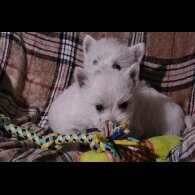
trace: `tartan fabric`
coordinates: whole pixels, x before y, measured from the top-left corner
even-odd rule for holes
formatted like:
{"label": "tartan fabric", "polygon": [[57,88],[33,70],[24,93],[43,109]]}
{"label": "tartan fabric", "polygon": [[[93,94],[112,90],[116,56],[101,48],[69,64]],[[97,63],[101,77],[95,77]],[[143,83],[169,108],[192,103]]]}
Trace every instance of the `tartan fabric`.
{"label": "tartan fabric", "polygon": [[187,130],[183,135],[183,139],[181,143],[177,147],[173,149],[169,155],[168,154],[167,160],[171,162],[179,162],[194,161],[195,155],[195,126],[194,128]]}
{"label": "tartan fabric", "polygon": [[[29,129],[41,135],[46,134],[50,131],[47,126],[47,114],[53,100],[71,84],[72,80],[72,74],[75,67],[82,66],[83,58],[82,41],[86,33],[91,35],[96,38],[109,37],[111,36],[116,38],[121,42],[130,46],[143,41],[146,43],[146,51],[141,68],[140,78],[145,80],[152,86],[161,92],[172,98],[183,107],[186,114],[195,115],[195,93],[195,45],[193,44],[195,40],[195,32],[0,32],[0,112],[12,118],[12,122],[16,124]],[[24,143],[24,148],[19,147],[21,140],[16,141],[17,137],[8,135],[4,131],[0,131],[1,135],[0,144],[0,161],[14,161],[21,158],[21,162],[26,159],[30,160],[34,159],[33,155],[37,155],[35,145],[30,148]],[[54,156],[52,151],[52,161],[74,161],[76,156],[74,151],[73,158],[62,158],[65,160],[59,160],[57,152]],[[50,156],[50,150],[43,154],[44,158],[38,158],[44,161]],[[40,148],[38,156],[42,155]],[[66,155],[65,151],[62,155]],[[67,155],[71,156],[71,152]]]}
{"label": "tartan fabric", "polygon": [[194,105],[195,99],[194,100],[195,92],[195,81],[194,77],[195,73],[195,46],[194,42],[195,38],[195,32],[189,32],[181,33],[183,32],[156,33],[147,33],[146,44],[146,54],[142,68],[141,78],[146,80],[150,84],[158,90],[173,99],[182,106],[186,114],[195,115],[195,109]]}
{"label": "tartan fabric", "polygon": [[[14,123],[35,131],[41,134],[45,134],[49,132],[42,127],[46,127],[48,110],[54,98],[70,85],[72,74],[75,65],[80,63],[76,61],[77,51],[79,55],[79,50],[78,46],[79,42],[78,33],[74,32],[54,32],[50,33],[40,32],[41,33],[33,32],[2,32],[0,35],[0,65],[1,69],[0,74],[0,112],[12,118]],[[12,162],[19,155],[13,150],[10,151],[6,150],[1,154],[5,156],[6,151]],[[6,142],[13,146],[12,140]],[[12,159],[10,153],[15,154],[14,159]],[[21,153],[26,151],[20,149]],[[29,150],[27,146],[25,150]],[[5,161],[9,161],[7,157]]]}

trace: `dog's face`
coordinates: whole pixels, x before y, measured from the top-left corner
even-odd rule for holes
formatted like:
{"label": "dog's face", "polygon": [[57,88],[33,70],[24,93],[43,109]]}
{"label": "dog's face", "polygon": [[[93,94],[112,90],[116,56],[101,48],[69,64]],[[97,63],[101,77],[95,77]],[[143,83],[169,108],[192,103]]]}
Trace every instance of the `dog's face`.
{"label": "dog's face", "polygon": [[120,43],[115,39],[111,38],[109,39],[103,38],[99,40],[95,40],[95,39],[88,35],[86,35],[83,42],[84,60],[85,67],[84,68],[90,73],[95,73],[104,71],[106,69],[122,70],[126,68],[129,68],[133,63],[140,62],[142,59],[144,55],[145,48],[144,43],[140,43],[136,45],[129,47],[126,46]]}
{"label": "dog's face", "polygon": [[130,124],[132,119],[134,108],[134,99],[133,95],[139,80],[138,78],[139,74],[139,64],[135,63],[129,68],[125,71],[113,71],[107,70],[103,72],[93,75],[87,74],[84,69],[78,69],[75,73],[75,79],[84,94],[82,102],[83,101],[85,105],[85,109],[83,112],[87,113],[88,118],[99,128],[102,128],[102,121],[106,121],[110,120],[119,123],[121,123],[123,119],[126,119],[128,124]]}

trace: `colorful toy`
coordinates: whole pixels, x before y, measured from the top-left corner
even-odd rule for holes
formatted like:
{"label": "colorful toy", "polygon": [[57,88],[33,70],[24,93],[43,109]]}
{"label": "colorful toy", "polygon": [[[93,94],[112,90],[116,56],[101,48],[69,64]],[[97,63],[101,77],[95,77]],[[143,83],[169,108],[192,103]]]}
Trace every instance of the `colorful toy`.
{"label": "colorful toy", "polygon": [[11,133],[35,143],[42,149],[62,150],[64,143],[81,143],[88,144],[92,150],[84,153],[77,158],[78,162],[132,162],[155,161],[166,161],[166,157],[172,149],[176,147],[180,143],[181,138],[176,136],[164,136],[156,137],[145,140],[137,140],[128,136],[129,131],[126,127],[126,121],[123,121],[121,125],[116,124],[111,122],[108,123],[108,127],[109,131],[115,131],[114,135],[106,138],[103,136],[99,129],[95,128],[91,129],[87,129],[87,132],[98,131],[94,134],[89,133],[85,134],[77,134],[63,135],[55,133],[51,133],[45,136],[40,136],[26,129],[13,124],[10,122],[10,118],[3,116],[5,115],[0,114],[0,127]]}
{"label": "colorful toy", "polygon": [[[152,152],[153,156],[149,156],[152,154],[147,153],[143,151],[138,150],[132,151],[134,150],[130,150],[129,156],[124,159],[116,158],[111,153],[105,152],[101,153],[97,153],[92,150],[84,153],[78,156],[77,161],[80,162],[144,162],[151,161],[162,162],[166,162],[168,154],[180,143],[182,137],[167,135],[164,136],[161,136],[155,137],[145,140],[139,141],[140,146],[144,146],[146,152],[146,148],[147,148]],[[128,146],[128,141],[124,140],[117,140],[117,144],[121,144],[127,146]]]}

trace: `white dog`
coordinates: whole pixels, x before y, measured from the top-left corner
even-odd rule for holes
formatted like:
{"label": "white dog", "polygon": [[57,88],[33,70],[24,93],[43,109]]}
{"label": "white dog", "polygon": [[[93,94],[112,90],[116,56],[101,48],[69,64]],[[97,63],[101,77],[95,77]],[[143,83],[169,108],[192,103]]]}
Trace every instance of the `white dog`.
{"label": "white dog", "polygon": [[101,71],[112,68],[118,70],[124,69],[125,68],[129,68],[133,63],[141,61],[143,57],[145,52],[145,48],[144,43],[140,43],[130,47],[127,47],[126,45],[119,43],[116,39],[112,38],[103,38],[99,40],[95,40],[94,38],[89,35],[86,35],[83,41],[84,63],[85,64],[84,68],[87,72],[91,73],[95,73]]}
{"label": "white dog", "polygon": [[96,127],[101,129],[106,125],[101,122],[110,120],[120,122],[125,118],[131,130],[131,135],[136,138],[144,137],[145,138],[167,134],[176,135],[181,135],[185,127],[184,119],[185,121],[184,113],[181,108],[168,97],[158,92],[154,89],[146,85],[144,81],[139,81],[139,63],[135,63],[124,71],[116,71],[106,70],[100,73],[94,74],[87,73],[87,71],[78,67],[74,73],[75,83],[62,93],[53,103],[49,112],[49,126],[56,132],[64,134],[73,132],[72,130],[78,130],[82,133],[85,133],[86,128]]}

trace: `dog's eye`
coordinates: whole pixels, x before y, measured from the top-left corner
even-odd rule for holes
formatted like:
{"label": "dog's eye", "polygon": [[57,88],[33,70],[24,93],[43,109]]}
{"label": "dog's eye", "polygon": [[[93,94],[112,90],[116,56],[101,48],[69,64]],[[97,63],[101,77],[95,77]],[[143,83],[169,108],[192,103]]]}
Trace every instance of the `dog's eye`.
{"label": "dog's eye", "polygon": [[104,106],[102,105],[96,105],[96,109],[99,113],[100,112],[104,111]]}
{"label": "dog's eye", "polygon": [[98,61],[97,60],[93,60],[93,64],[96,65],[97,65]]}
{"label": "dog's eye", "polygon": [[128,105],[128,103],[126,102],[124,102],[118,105],[119,109],[126,109]]}
{"label": "dog's eye", "polygon": [[113,63],[113,67],[112,65],[113,69],[121,70],[121,66],[115,63],[114,65]]}

